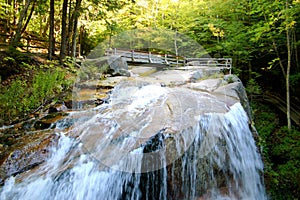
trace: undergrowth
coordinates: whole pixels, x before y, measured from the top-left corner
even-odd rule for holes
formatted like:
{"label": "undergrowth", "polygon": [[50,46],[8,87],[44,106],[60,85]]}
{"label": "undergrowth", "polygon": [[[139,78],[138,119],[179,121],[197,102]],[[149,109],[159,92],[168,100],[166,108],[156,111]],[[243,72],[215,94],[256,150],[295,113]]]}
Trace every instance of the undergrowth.
{"label": "undergrowth", "polygon": [[[26,72],[21,75],[13,76],[15,77],[8,82],[10,83],[6,85],[0,84],[0,126],[7,125],[18,121],[37,111],[43,105],[50,101],[55,101],[59,99],[62,93],[67,92],[70,88],[73,82],[72,78],[67,78],[73,73],[69,66],[65,67],[58,66],[54,61],[47,64],[42,64],[38,66],[25,63],[25,62],[20,63],[24,69],[26,67]],[[8,59],[4,59],[3,63]]]}
{"label": "undergrowth", "polygon": [[278,117],[272,107],[258,103],[254,103],[252,107],[254,111],[255,121],[255,125],[259,134],[259,146],[261,147],[264,161],[264,175],[266,188],[270,199],[283,200],[295,200],[299,198],[300,194],[300,131],[296,126],[290,131],[288,131],[287,127],[281,124]]}

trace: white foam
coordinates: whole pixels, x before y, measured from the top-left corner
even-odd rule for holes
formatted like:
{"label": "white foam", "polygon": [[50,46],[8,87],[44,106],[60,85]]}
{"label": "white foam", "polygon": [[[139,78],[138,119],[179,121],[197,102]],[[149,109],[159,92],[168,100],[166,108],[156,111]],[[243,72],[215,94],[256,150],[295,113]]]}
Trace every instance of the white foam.
{"label": "white foam", "polygon": [[145,108],[147,105],[156,103],[159,99],[163,98],[168,93],[167,89],[162,87],[158,85],[147,85],[142,87],[138,90],[131,96],[132,100],[131,104],[127,106],[129,112],[130,111],[137,111],[137,110]]}

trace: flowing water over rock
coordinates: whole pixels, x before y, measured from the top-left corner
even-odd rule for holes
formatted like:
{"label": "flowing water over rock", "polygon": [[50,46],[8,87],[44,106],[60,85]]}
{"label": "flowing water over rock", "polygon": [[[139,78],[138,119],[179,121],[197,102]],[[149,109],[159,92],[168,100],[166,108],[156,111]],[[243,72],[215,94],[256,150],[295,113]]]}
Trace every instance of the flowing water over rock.
{"label": "flowing water over rock", "polygon": [[202,199],[266,199],[264,187],[261,174],[263,170],[263,163],[257,150],[249,124],[251,120],[245,109],[244,101],[236,89],[241,83],[229,83],[219,78],[203,82],[187,83],[192,79],[179,71],[180,76],[172,82],[163,82],[163,80],[170,80],[165,72],[159,72],[149,78],[128,78],[120,79],[109,93],[109,98],[99,106],[71,112],[68,117],[56,124],[54,131],[59,138],[58,143],[50,148],[50,155],[45,162],[27,171],[11,177],[6,180],[0,194],[0,199],[92,199],[110,200],[119,199],[129,200],[148,199]]}

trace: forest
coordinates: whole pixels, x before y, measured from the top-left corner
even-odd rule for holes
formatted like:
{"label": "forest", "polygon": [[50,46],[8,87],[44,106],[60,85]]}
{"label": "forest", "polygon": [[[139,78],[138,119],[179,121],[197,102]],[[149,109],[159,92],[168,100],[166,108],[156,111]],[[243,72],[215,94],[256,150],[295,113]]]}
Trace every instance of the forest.
{"label": "forest", "polygon": [[[0,102],[0,126],[8,126],[31,116],[43,106],[54,101],[62,101],[67,100],[78,68],[75,63],[76,59],[85,57],[101,42],[110,40],[113,36],[129,30],[149,28],[170,30],[179,34],[185,35],[196,41],[213,57],[232,58],[233,62],[232,70],[243,82],[251,105],[253,117],[258,134],[256,141],[261,150],[265,166],[264,175],[266,188],[270,199],[299,199],[300,192],[300,83],[300,0],[49,0],[0,0]],[[5,141],[1,139],[0,144],[1,148],[5,146]]]}

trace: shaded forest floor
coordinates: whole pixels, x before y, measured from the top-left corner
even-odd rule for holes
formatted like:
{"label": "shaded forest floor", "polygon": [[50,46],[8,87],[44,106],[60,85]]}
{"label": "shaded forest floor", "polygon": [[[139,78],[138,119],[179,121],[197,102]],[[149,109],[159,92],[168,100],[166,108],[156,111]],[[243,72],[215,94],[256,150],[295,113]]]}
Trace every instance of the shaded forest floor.
{"label": "shaded forest floor", "polygon": [[49,60],[47,60],[47,54],[39,53],[35,53],[21,52],[14,49],[11,49],[5,48],[0,50],[0,70],[1,84],[3,85],[7,85],[12,81],[10,80],[14,80],[18,77],[24,77],[25,79],[24,74],[36,71],[42,65],[50,64]]}

